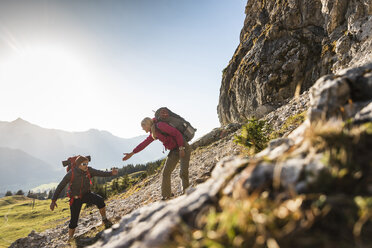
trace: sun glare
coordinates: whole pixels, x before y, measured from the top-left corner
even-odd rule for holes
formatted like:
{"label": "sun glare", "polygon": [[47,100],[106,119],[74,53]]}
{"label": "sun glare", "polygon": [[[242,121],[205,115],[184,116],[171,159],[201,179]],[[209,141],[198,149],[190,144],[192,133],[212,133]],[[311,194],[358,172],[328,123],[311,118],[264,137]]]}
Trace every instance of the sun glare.
{"label": "sun glare", "polygon": [[[93,74],[98,74],[97,70],[92,70],[92,65],[86,62],[81,53],[72,50],[64,47],[44,46],[40,46],[23,50],[22,53],[16,54],[9,58],[0,60],[0,82],[1,86],[0,95],[0,102],[2,106],[10,106],[9,112],[6,108],[2,111],[4,116],[9,116],[9,118],[16,118],[20,116],[29,120],[50,118],[58,119],[60,115],[64,116],[72,112],[86,111],[92,102],[92,97],[96,97],[98,91],[95,86],[96,79]],[[82,94],[77,94],[77,92],[88,92],[82,101]]]}
{"label": "sun glare", "polygon": [[77,57],[66,49],[55,47],[33,47],[35,48],[27,49],[20,54],[11,58],[5,62],[2,73],[3,79],[6,82],[12,83],[12,85],[23,85],[30,84],[34,87],[42,87],[45,91],[45,86],[56,85],[62,83],[67,85],[72,81],[80,81],[83,76],[84,78],[84,67]]}
{"label": "sun glare", "polygon": [[23,52],[5,60],[0,66],[0,82],[5,83],[5,90],[11,95],[15,95],[24,94],[27,100],[29,92],[37,92],[39,96],[46,99],[55,100],[55,97],[68,94],[74,91],[83,90],[92,85],[92,71],[88,69],[88,64],[84,63],[84,59],[77,53],[75,53],[65,47],[41,46],[39,47],[34,47],[24,50]]}

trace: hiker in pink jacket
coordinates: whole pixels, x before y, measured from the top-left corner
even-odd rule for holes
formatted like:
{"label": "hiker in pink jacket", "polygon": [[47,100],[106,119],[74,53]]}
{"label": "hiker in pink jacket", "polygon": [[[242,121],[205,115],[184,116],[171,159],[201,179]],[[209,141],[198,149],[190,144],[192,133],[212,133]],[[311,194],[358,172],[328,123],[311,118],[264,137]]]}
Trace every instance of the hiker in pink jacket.
{"label": "hiker in pink jacket", "polygon": [[170,150],[165,163],[162,174],[162,185],[161,187],[163,200],[170,198],[172,196],[171,189],[171,174],[180,159],[180,174],[184,193],[189,184],[189,173],[188,169],[189,165],[191,150],[190,146],[184,139],[181,133],[175,128],[164,122],[156,122],[156,119],[152,119],[147,116],[141,123],[142,128],[146,133],[150,132],[150,135],[142,142],[130,153],[124,153],[123,161],[130,159],[134,154],[140,152],[152,142],[156,139],[158,139],[162,142],[166,149]]}

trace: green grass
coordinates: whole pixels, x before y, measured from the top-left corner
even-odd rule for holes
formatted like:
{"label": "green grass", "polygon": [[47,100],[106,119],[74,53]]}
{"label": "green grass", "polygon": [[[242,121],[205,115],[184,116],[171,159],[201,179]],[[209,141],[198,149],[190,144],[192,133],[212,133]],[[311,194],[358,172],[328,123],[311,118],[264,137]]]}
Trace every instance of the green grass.
{"label": "green grass", "polygon": [[58,206],[53,212],[49,209],[50,200],[36,200],[33,209],[32,204],[33,200],[24,196],[7,196],[9,197],[0,198],[0,247],[8,247],[13,242],[18,239],[26,236],[33,230],[40,232],[64,222],[69,218],[70,212],[68,203],[66,199],[61,199],[57,202]]}
{"label": "green grass", "polygon": [[307,113],[308,112],[304,111],[302,112],[294,115],[287,118],[286,120],[278,131],[275,131],[270,134],[270,140],[273,139],[275,139],[281,137],[286,133],[289,131],[293,130],[299,126],[305,121]]}
{"label": "green grass", "polygon": [[[128,175],[129,181],[129,185],[127,189],[128,189],[134,184],[140,181],[141,181],[141,176],[145,173],[147,173],[144,171],[137,171],[139,172],[135,172]],[[106,186],[108,191],[111,191],[113,183],[116,179],[114,179],[106,183],[103,187],[105,187]],[[125,177],[123,176],[117,178],[118,182],[120,185],[123,184],[124,180]]]}
{"label": "green grass", "polygon": [[135,178],[139,177],[144,173],[146,172],[144,171],[137,171],[139,172],[135,172],[128,175],[130,178]]}

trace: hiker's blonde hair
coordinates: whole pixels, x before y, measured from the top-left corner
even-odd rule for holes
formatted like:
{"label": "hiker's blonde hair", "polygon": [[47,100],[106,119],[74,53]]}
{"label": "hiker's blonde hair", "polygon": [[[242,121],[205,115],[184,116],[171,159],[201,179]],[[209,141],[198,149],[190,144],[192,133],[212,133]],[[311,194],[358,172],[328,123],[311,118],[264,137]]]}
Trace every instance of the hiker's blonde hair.
{"label": "hiker's blonde hair", "polygon": [[147,117],[145,118],[141,121],[141,126],[145,126],[143,125],[150,126],[151,128],[151,134],[154,139],[156,139],[155,123],[154,122],[151,118]]}

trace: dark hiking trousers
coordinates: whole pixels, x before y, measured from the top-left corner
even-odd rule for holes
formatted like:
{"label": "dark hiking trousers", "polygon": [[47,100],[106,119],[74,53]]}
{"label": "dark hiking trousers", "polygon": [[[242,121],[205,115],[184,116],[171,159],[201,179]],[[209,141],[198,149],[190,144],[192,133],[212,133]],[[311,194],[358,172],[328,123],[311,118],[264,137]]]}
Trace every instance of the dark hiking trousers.
{"label": "dark hiking trousers", "polygon": [[106,206],[105,205],[103,198],[95,193],[90,192],[86,194],[80,199],[80,198],[75,199],[70,207],[71,217],[69,227],[71,229],[73,229],[77,227],[78,220],[81,209],[83,203],[93,204],[97,206],[99,210],[100,209]]}
{"label": "dark hiking trousers", "polygon": [[171,174],[172,172],[175,168],[179,160],[180,160],[180,175],[182,183],[183,188],[184,192],[185,190],[189,185],[189,163],[190,159],[191,149],[190,145],[186,142],[184,143],[185,149],[185,155],[184,157],[180,159],[179,154],[179,150],[177,149],[171,150],[168,155],[163,169],[162,178],[162,183],[161,187],[162,191],[162,196],[166,198],[171,196]]}

